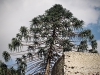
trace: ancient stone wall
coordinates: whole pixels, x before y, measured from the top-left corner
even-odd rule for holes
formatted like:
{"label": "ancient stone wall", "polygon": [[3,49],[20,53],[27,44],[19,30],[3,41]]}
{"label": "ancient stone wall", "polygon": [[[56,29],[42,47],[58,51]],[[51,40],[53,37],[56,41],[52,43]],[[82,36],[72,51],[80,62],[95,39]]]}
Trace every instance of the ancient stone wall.
{"label": "ancient stone wall", "polygon": [[65,52],[64,55],[65,55],[64,58],[64,75],[100,75],[100,54],[94,53],[89,53],[75,52]]}
{"label": "ancient stone wall", "polygon": [[96,53],[89,53],[75,52],[65,52],[64,54],[64,58],[63,55],[56,63],[53,68],[52,75],[100,75],[100,54]]}

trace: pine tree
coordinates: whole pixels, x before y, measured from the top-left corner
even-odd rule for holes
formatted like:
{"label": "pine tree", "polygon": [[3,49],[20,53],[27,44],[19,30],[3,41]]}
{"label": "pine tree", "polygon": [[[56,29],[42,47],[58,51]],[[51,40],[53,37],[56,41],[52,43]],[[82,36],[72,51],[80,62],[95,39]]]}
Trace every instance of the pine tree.
{"label": "pine tree", "polygon": [[[18,51],[15,53],[10,53],[11,55],[16,54],[22,53],[21,61],[18,63],[20,64],[23,62],[27,63],[27,66],[26,73],[29,72],[30,74],[37,75],[50,75],[52,70],[52,68],[55,63],[63,54],[63,52],[68,51],[86,52],[90,52],[97,53],[97,49],[96,51],[97,45],[96,40],[94,40],[94,36],[93,35],[89,29],[85,30],[83,27],[84,23],[83,20],[80,20],[73,16],[73,14],[68,10],[62,7],[63,6],[59,4],[55,4],[54,6],[47,10],[45,12],[43,15],[40,15],[34,18],[30,21],[31,23],[30,27],[21,26],[20,31],[16,36],[16,37],[12,39],[11,43],[9,45],[9,49],[13,52]],[[25,51],[21,51],[20,49],[25,46],[27,46],[27,50]],[[88,45],[91,45],[92,47],[92,49],[90,50],[88,50]],[[26,54],[22,54],[25,52],[27,52]],[[22,75],[26,74],[24,73],[22,73]],[[20,71],[22,71],[21,69]],[[24,70],[23,72],[25,72]]]}

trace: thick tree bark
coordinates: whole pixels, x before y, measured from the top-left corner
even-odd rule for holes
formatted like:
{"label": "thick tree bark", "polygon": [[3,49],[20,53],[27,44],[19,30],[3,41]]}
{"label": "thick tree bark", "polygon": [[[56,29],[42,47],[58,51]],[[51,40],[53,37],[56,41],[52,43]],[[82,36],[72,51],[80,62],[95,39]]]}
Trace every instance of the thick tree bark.
{"label": "thick tree bark", "polygon": [[49,75],[50,67],[49,69],[50,63],[50,59],[48,59],[46,67],[45,74],[43,75]]}
{"label": "thick tree bark", "polygon": [[56,34],[55,33],[56,29],[55,31],[56,28],[54,28],[52,36],[53,38],[53,43],[50,44],[50,48],[48,57],[47,62],[45,73],[44,75],[49,75],[50,69],[50,62],[52,55],[52,49],[54,43],[55,45],[54,39],[55,41]]}

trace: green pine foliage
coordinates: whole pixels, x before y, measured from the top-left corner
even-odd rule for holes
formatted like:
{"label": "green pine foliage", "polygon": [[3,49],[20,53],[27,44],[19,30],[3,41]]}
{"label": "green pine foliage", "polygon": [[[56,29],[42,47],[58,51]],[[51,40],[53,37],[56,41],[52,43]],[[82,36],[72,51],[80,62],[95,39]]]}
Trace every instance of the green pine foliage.
{"label": "green pine foliage", "polygon": [[[15,54],[14,53],[12,53],[16,51],[18,53],[16,54],[21,53],[26,51],[21,51],[21,48],[25,46],[27,46],[26,54],[22,54],[22,57],[16,59],[16,63],[18,66],[18,70],[17,68],[18,75],[25,75],[26,73],[35,75],[39,74],[40,75],[48,75],[51,73],[52,69],[52,68],[55,63],[63,53],[63,52],[67,51],[71,51],[84,52],[97,53],[96,47],[97,49],[97,43],[95,39],[94,40],[94,36],[89,29],[86,30],[83,28],[84,22],[83,20],[80,20],[73,16],[73,14],[68,10],[64,8],[63,7],[63,6],[59,4],[55,4],[54,6],[47,10],[45,12],[43,15],[40,15],[34,18],[30,21],[31,23],[30,27],[21,26],[20,30],[18,34],[16,34],[16,37],[12,39],[10,45],[9,43],[9,48],[12,52],[11,54]],[[6,61],[8,61],[9,57],[9,54],[7,55],[3,53],[3,56]],[[89,45],[91,45],[91,49],[89,51],[88,46]],[[28,65],[24,64],[27,63]],[[31,64],[28,64],[29,63]]]}

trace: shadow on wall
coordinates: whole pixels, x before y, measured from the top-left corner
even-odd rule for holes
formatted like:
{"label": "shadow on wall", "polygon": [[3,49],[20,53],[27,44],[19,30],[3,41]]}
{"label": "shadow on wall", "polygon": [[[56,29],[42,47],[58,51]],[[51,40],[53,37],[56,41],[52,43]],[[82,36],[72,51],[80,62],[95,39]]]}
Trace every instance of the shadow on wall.
{"label": "shadow on wall", "polygon": [[51,75],[64,75],[64,55],[62,55],[55,64],[52,71]]}

